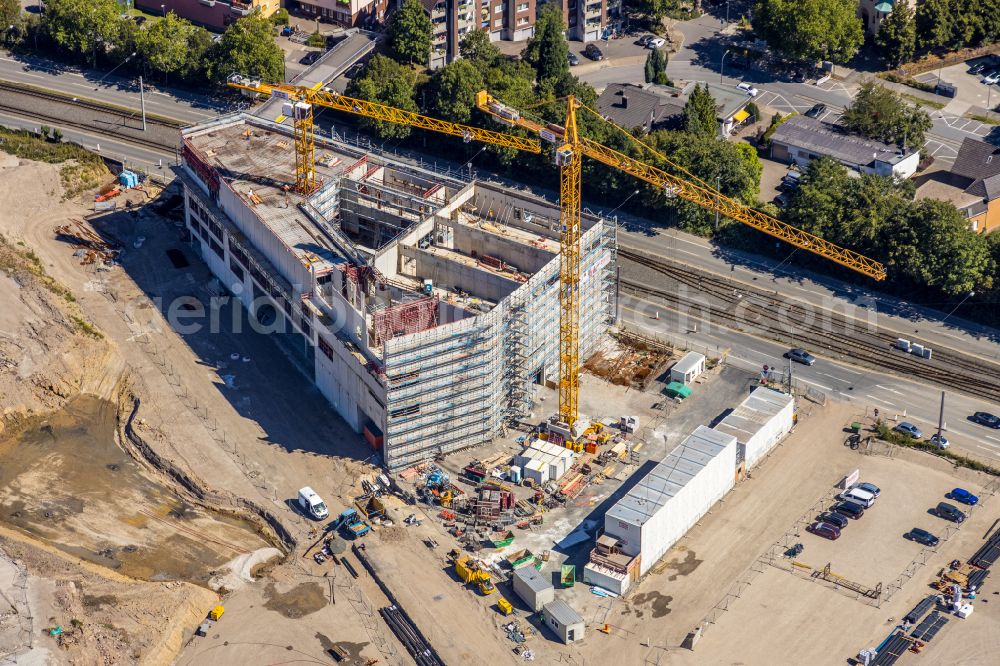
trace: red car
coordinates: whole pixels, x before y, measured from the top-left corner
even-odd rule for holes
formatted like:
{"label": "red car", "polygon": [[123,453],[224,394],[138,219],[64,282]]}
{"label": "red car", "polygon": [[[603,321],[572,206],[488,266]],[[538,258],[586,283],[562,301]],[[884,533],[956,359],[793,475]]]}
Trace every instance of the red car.
{"label": "red car", "polygon": [[809,532],[818,536],[831,540],[835,540],[839,538],[841,534],[841,530],[833,524],[818,521],[809,525],[806,529]]}

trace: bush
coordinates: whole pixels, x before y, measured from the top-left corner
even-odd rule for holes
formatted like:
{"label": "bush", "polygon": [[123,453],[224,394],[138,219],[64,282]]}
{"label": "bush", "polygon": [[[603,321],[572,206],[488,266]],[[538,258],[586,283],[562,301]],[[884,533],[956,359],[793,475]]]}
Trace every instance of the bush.
{"label": "bush", "polygon": [[935,85],[918,81],[907,77],[901,76],[892,72],[886,72],[886,73],[879,75],[886,80],[894,83],[906,85],[913,88],[927,92],[934,93],[936,89]]}
{"label": "bush", "polygon": [[951,461],[955,466],[985,472],[994,476],[1000,476],[1000,470],[980,461],[959,454],[947,449],[942,450],[930,442],[917,440],[892,429],[887,423],[880,421],[876,428],[876,434],[878,438],[896,445],[923,451]]}
{"label": "bush", "polygon": [[324,48],[326,47],[327,41],[325,36],[321,35],[319,31],[315,31],[307,40],[306,45],[311,47]]}
{"label": "bush", "polygon": [[288,10],[284,8],[280,8],[271,16],[271,20],[274,25],[278,26],[289,25],[289,14]]}
{"label": "bush", "polygon": [[764,133],[762,137],[762,145],[766,146],[769,145],[771,138],[778,126],[796,114],[796,112],[792,112],[785,116],[781,116],[781,114],[777,113],[773,116],[769,127]]}
{"label": "bush", "polygon": [[752,101],[747,104],[745,108],[752,118],[754,122],[758,122],[761,118],[761,113],[759,107]]}

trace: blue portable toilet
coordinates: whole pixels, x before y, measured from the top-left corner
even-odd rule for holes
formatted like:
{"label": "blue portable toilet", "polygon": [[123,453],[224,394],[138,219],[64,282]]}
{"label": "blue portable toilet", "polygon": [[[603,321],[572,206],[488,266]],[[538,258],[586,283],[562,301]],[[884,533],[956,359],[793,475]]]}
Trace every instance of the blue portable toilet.
{"label": "blue portable toilet", "polygon": [[128,170],[123,170],[119,175],[119,183],[124,187],[128,189],[134,188],[139,185],[139,178],[137,174]]}

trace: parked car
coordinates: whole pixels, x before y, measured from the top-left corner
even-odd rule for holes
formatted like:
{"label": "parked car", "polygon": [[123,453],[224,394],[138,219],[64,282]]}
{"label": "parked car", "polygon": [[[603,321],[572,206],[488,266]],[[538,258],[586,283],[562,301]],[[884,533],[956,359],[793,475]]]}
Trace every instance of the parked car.
{"label": "parked car", "polygon": [[841,534],[840,528],[828,523],[818,521],[809,525],[806,529],[809,532],[818,536],[831,540],[835,540],[839,538]]}
{"label": "parked car", "polygon": [[986,62],[980,62],[971,66],[967,72],[971,75],[977,75],[983,72],[986,68]]}
{"label": "parked car", "polygon": [[975,423],[996,429],[1000,429],[1000,417],[987,412],[977,412],[969,418]]}
{"label": "parked car", "polygon": [[579,64],[579,58],[574,53],[570,52],[568,55],[568,64],[571,66],[575,66]]}
{"label": "parked car", "polygon": [[873,484],[867,482],[863,482],[854,486],[855,488],[860,489],[872,494],[875,498],[879,498],[881,492],[879,487]]}
{"label": "parked car", "polygon": [[929,438],[929,443],[936,445],[939,449],[943,450],[948,448],[950,443],[947,437],[942,434],[939,434],[936,433]]}
{"label": "parked car", "polygon": [[322,54],[318,51],[308,51],[300,60],[300,64],[310,65],[314,63],[319,59]]}
{"label": "parked car", "polygon": [[654,36],[650,36],[652,37],[645,42],[645,48],[650,49],[657,49],[663,47],[667,41],[663,38]]}
{"label": "parked car", "polygon": [[656,38],[656,36],[651,34],[647,34],[640,37],[635,43],[640,46],[647,47],[648,43],[652,40]]}
{"label": "parked car", "polygon": [[827,109],[826,105],[822,103],[817,103],[807,111],[803,114],[807,117],[816,119],[820,117]]}
{"label": "parked car", "polygon": [[923,433],[918,427],[911,423],[907,422],[901,422],[892,429],[895,431],[916,439],[922,438]]}
{"label": "parked car", "polygon": [[965,514],[955,506],[945,502],[940,502],[935,508],[934,513],[938,516],[947,520],[958,523],[962,523],[966,518]]}
{"label": "parked car", "polygon": [[854,520],[860,519],[864,514],[864,507],[855,502],[849,501],[840,501],[832,507],[832,510]]}
{"label": "parked car", "polygon": [[841,513],[826,511],[828,512],[823,512],[817,516],[817,521],[832,524],[842,530],[842,529],[846,528],[849,523],[849,519]]}
{"label": "parked car", "polygon": [[905,538],[929,547],[936,547],[939,543],[939,538],[927,531],[920,528],[913,528],[910,532],[905,535]]}
{"label": "parked car", "polygon": [[604,59],[603,53],[596,45],[591,43],[587,45],[583,52],[585,56],[595,61],[600,61]]}
{"label": "parked car", "polygon": [[992,85],[1000,82],[1000,70],[995,70],[988,73],[983,77],[982,82],[983,83],[988,85]]}
{"label": "parked car", "polygon": [[857,487],[853,487],[846,491],[839,496],[839,499],[855,502],[866,508],[870,508],[874,503],[876,499],[875,495]]}
{"label": "parked car", "polygon": [[811,366],[815,363],[816,358],[805,350],[801,348],[794,348],[785,353],[784,357],[792,360],[796,362]]}
{"label": "parked car", "polygon": [[760,91],[754,87],[750,84],[745,82],[740,82],[736,87],[741,90],[745,91],[750,97],[756,97]]}
{"label": "parked car", "polygon": [[946,495],[948,498],[961,503],[972,506],[978,504],[979,498],[967,490],[962,488],[954,488],[950,493]]}
{"label": "parked car", "polygon": [[772,202],[783,208],[787,207],[790,202],[790,197],[788,192],[781,192],[773,198]]}

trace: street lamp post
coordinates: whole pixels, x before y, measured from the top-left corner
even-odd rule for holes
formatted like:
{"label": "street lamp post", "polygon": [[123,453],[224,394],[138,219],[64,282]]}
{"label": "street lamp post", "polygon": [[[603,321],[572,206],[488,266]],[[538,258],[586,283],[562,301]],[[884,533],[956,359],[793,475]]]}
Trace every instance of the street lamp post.
{"label": "street lamp post", "polygon": [[165,18],[166,15],[165,4],[161,4],[160,6],[163,17]]}
{"label": "street lamp post", "polygon": [[975,295],[976,291],[970,291],[948,314],[945,318],[941,320],[941,323],[944,323],[950,316],[956,312],[958,308],[962,306],[966,300]]}
{"label": "street lamp post", "polygon": [[725,57],[729,55],[731,51],[727,49],[720,60],[720,84],[723,80],[724,74],[724,63]]}

